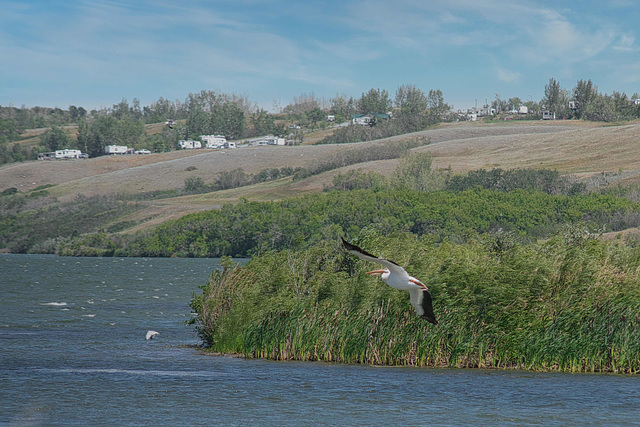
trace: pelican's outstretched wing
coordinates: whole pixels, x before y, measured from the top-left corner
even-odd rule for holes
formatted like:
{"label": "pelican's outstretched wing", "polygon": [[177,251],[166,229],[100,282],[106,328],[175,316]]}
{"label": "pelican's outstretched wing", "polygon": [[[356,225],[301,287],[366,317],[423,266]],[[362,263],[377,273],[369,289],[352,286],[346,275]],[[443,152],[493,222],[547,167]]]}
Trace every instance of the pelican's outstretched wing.
{"label": "pelican's outstretched wing", "polygon": [[390,271],[408,276],[408,273],[400,266],[394,262],[383,258],[378,257],[365,251],[357,246],[352,244],[348,242],[342,237],[342,242],[346,249],[351,253],[359,257],[360,259],[368,261],[375,262],[382,265]]}
{"label": "pelican's outstretched wing", "polygon": [[433,310],[432,303],[432,298],[429,291],[426,287],[424,288],[414,288],[409,290],[410,294],[410,301],[419,316],[433,324],[437,325],[438,323]]}

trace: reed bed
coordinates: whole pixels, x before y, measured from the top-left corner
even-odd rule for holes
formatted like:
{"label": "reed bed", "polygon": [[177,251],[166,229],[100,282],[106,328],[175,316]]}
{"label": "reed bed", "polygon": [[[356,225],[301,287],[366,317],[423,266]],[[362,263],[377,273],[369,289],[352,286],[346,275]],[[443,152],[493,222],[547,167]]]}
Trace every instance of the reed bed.
{"label": "reed bed", "polygon": [[245,356],[283,360],[298,360],[429,367],[477,367],[550,371],[635,373],[640,371],[640,249],[627,246],[619,241],[605,242],[573,228],[565,230],[546,242],[526,245],[499,235],[475,237],[463,244],[443,243],[436,246],[426,239],[407,234],[381,238],[376,233],[362,234],[357,242],[370,250],[397,261],[430,287],[439,324],[435,327],[416,316],[405,293],[397,291],[363,273],[372,266],[354,259],[335,242],[318,245],[303,251],[272,252],[256,257],[244,267],[231,268],[215,274],[191,304],[198,314],[200,335],[212,351],[240,353]]}

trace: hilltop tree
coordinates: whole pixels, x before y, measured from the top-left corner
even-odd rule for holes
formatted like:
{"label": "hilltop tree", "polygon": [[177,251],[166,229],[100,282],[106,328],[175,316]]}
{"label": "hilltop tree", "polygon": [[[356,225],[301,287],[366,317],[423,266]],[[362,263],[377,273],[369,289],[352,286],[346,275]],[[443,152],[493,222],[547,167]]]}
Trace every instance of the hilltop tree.
{"label": "hilltop tree", "polygon": [[427,99],[427,105],[429,109],[429,113],[430,119],[433,123],[440,121],[443,116],[451,110],[451,107],[447,104],[444,101],[443,93],[440,89],[434,90],[433,89],[429,91]]}
{"label": "hilltop tree", "polygon": [[75,105],[71,105],[69,108],[69,112],[71,117],[71,120],[74,122],[78,120],[78,119],[82,119],[86,117],[87,111],[82,107],[76,107]]}
{"label": "hilltop tree", "polygon": [[555,112],[557,118],[566,118],[568,109],[568,96],[567,91],[561,88],[559,82],[552,78],[550,78],[548,83],[545,87],[545,96],[542,102],[544,108],[546,108],[550,111]]}
{"label": "hilltop tree", "polygon": [[385,113],[391,110],[392,106],[392,103],[386,90],[375,89],[371,88],[367,93],[363,93],[358,104],[358,110],[361,114],[376,113]]}
{"label": "hilltop tree", "polygon": [[509,105],[508,101],[501,98],[499,94],[495,93],[495,99],[492,103],[492,107],[496,110],[496,113],[501,113],[509,110]]}
{"label": "hilltop tree", "polygon": [[293,97],[293,101],[283,109],[284,113],[297,117],[301,117],[315,109],[320,109],[320,102],[313,93],[309,94],[304,93],[297,97]]}
{"label": "hilltop tree", "polygon": [[614,91],[612,96],[615,107],[615,110],[620,120],[631,120],[638,117],[637,110],[634,105],[632,101],[628,98],[626,94]]}
{"label": "hilltop tree", "polygon": [[251,116],[251,121],[254,133],[254,135],[266,135],[274,132],[274,124],[275,120],[273,116],[269,114],[266,110],[260,108]]}
{"label": "hilltop tree", "polygon": [[70,141],[68,136],[66,132],[62,127],[58,126],[53,126],[42,135],[40,139],[41,144],[49,150],[54,151],[64,148],[68,147]]}
{"label": "hilltop tree", "polygon": [[245,97],[240,97],[235,95],[217,94],[211,91],[202,91],[197,94],[189,94],[187,102],[187,111],[186,129],[187,137],[192,138],[196,138],[204,134],[222,134],[230,138],[235,139],[242,137],[246,126],[246,111],[251,111],[251,105]]}
{"label": "hilltop tree", "polygon": [[420,130],[429,124],[428,109],[428,102],[427,97],[424,92],[414,85],[402,85],[397,89],[395,99],[395,106],[398,111],[396,119],[402,123],[402,128],[408,132]]}
{"label": "hilltop tree", "polygon": [[356,103],[352,97],[347,98],[347,95],[336,95],[335,97],[330,99],[330,113],[337,117],[335,118],[339,121],[350,119],[352,115],[356,113]]}
{"label": "hilltop tree", "polygon": [[235,102],[229,100],[223,103],[215,105],[212,112],[210,122],[210,128],[213,133],[225,135],[231,139],[237,139],[242,137],[246,125],[245,114],[242,108]]}
{"label": "hilltop tree", "polygon": [[144,134],[144,126],[142,122],[138,120],[129,119],[119,120],[112,115],[100,115],[90,120],[84,120],[79,124],[78,133],[78,146],[92,157],[100,156],[104,154],[104,147],[108,145],[125,145],[129,147],[133,147],[140,142]]}
{"label": "hilltop tree", "polygon": [[395,106],[400,112],[401,116],[415,116],[425,114],[428,105],[427,98],[424,92],[414,85],[410,85],[406,84],[399,87],[396,92],[395,101]]}
{"label": "hilltop tree", "polygon": [[323,120],[325,117],[325,113],[319,108],[315,108],[307,113],[306,115],[310,122],[315,124],[316,123]]}
{"label": "hilltop tree", "polygon": [[587,120],[596,121],[604,121],[606,122],[616,120],[618,117],[616,111],[616,106],[612,96],[599,94],[587,104],[582,113],[582,117]]}
{"label": "hilltop tree", "polygon": [[573,99],[576,105],[575,115],[577,119],[581,118],[591,102],[594,102],[598,95],[597,87],[593,84],[590,79],[587,81],[583,80],[579,80],[573,90]]}
{"label": "hilltop tree", "polygon": [[519,110],[522,105],[523,107],[523,103],[522,100],[518,97],[511,97],[508,102],[508,106],[509,110]]}

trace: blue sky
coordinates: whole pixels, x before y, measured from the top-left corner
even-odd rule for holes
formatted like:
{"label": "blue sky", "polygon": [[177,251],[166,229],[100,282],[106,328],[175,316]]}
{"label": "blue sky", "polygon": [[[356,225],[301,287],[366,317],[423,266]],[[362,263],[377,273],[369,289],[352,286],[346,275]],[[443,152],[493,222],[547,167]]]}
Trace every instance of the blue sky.
{"label": "blue sky", "polygon": [[424,91],[440,88],[447,103],[462,109],[499,97],[540,100],[550,77],[559,81],[562,87],[571,90],[579,79],[591,79],[601,92],[640,93],[640,10],[634,0],[558,0],[554,1],[514,0],[365,0],[307,1],[285,0],[174,1],[154,0],[56,1],[0,1],[0,105],[98,108],[137,98],[146,106],[160,97],[184,100],[189,93],[204,90],[245,95],[253,102],[273,112],[274,105],[285,106],[302,93],[328,100],[338,94],[357,97],[371,88],[386,89],[393,97],[398,86],[411,83]]}

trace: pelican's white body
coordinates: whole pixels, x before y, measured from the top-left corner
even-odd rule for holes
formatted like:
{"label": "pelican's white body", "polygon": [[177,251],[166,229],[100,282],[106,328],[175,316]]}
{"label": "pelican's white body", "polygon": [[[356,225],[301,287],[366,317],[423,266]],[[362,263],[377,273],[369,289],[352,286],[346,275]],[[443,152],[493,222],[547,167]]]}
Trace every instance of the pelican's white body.
{"label": "pelican's white body", "polygon": [[[363,260],[370,261],[380,264],[384,267],[384,270],[375,270],[366,273],[369,274],[380,274],[383,281],[388,285],[396,289],[409,291],[410,295],[410,301],[419,316],[425,318],[432,323],[437,324],[431,304],[431,296],[427,286],[414,277],[409,275],[403,268],[392,261],[382,258],[377,257],[348,242],[343,239],[343,243],[349,252]],[[430,312],[426,312],[425,308]]]}

